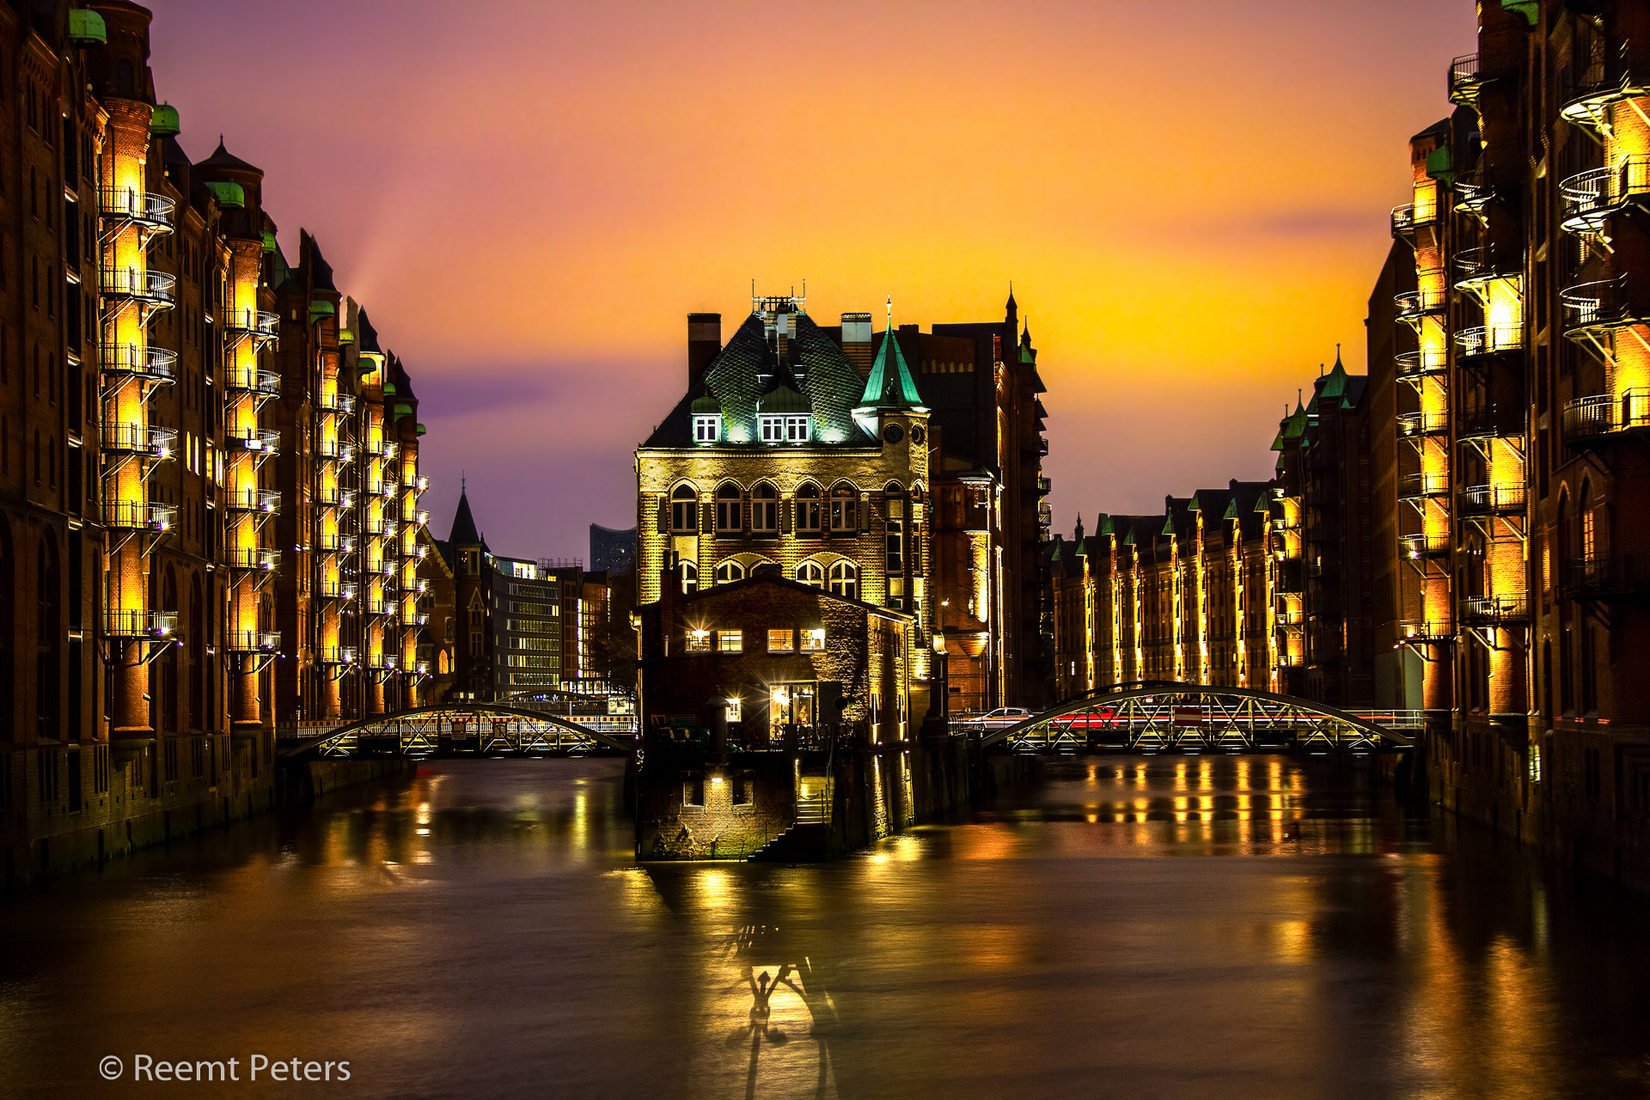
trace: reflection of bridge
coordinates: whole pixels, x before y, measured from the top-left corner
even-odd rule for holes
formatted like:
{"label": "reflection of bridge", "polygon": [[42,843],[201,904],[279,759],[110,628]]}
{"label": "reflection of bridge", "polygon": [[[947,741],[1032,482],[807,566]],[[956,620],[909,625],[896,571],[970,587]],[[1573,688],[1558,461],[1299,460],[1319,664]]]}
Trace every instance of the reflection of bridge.
{"label": "reflection of bridge", "polygon": [[1253,689],[1170,682],[1140,682],[1107,687],[1066,702],[1011,727],[983,734],[981,745],[1003,744],[1023,752],[1123,751],[1139,753],[1178,752],[1372,751],[1410,748],[1413,742],[1407,732],[1421,728],[1417,712],[1394,711],[1362,714],[1338,710],[1313,701]]}
{"label": "reflection of bridge", "polygon": [[369,718],[289,742],[280,749],[283,756],[313,754],[329,757],[365,755],[429,756],[441,752],[482,755],[576,755],[608,749],[629,754],[635,748],[634,734],[605,732],[573,720],[536,710],[494,703],[440,705]]}

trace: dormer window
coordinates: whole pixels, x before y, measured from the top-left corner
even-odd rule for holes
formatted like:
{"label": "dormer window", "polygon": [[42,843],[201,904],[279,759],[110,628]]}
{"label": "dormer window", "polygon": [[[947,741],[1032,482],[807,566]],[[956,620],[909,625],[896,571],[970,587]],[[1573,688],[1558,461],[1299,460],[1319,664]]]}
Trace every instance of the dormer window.
{"label": "dormer window", "polygon": [[696,444],[708,444],[717,442],[720,436],[721,428],[721,414],[693,414],[693,437]]}
{"label": "dormer window", "polygon": [[806,443],[809,438],[809,415],[789,415],[765,414],[759,417],[759,428],[761,442],[769,444],[792,443]]}

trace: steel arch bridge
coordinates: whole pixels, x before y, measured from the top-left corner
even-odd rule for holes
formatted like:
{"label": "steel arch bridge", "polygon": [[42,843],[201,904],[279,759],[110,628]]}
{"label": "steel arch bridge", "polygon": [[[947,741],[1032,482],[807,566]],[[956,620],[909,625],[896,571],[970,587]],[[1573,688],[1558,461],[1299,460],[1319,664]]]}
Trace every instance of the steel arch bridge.
{"label": "steel arch bridge", "polygon": [[1065,702],[1010,727],[981,735],[981,746],[1001,744],[1021,752],[1121,751],[1138,753],[1195,752],[1350,751],[1360,753],[1409,749],[1414,743],[1408,732],[1420,729],[1420,714],[1400,711],[1352,713],[1309,700],[1255,689],[1172,682],[1139,682],[1105,687]]}
{"label": "steel arch bridge", "polygon": [[373,755],[429,756],[443,750],[486,755],[582,754],[602,748],[629,754],[635,749],[635,737],[602,733],[546,712],[495,703],[437,705],[367,718],[283,747],[281,756],[295,756],[311,753],[325,757]]}

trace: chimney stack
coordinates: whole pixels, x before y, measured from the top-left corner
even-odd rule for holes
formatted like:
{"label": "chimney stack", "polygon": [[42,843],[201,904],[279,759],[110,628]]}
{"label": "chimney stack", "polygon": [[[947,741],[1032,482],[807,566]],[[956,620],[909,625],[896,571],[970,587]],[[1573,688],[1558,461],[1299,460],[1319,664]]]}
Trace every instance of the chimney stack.
{"label": "chimney stack", "polygon": [[709,366],[721,351],[721,313],[694,313],[688,315],[688,359],[690,388],[698,384]]}
{"label": "chimney stack", "polygon": [[842,348],[846,358],[853,364],[862,378],[868,378],[872,364],[872,314],[865,312],[841,314],[841,336]]}

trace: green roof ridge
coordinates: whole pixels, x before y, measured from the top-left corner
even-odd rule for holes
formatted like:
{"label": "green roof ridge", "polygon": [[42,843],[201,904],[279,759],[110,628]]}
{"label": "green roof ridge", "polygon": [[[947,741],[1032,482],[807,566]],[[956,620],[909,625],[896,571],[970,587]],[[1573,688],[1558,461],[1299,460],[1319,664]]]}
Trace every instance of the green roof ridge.
{"label": "green roof ridge", "polygon": [[[860,405],[861,408],[924,408],[890,322],[872,367]],[[893,362],[889,365],[890,355]]]}

